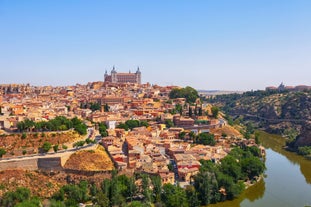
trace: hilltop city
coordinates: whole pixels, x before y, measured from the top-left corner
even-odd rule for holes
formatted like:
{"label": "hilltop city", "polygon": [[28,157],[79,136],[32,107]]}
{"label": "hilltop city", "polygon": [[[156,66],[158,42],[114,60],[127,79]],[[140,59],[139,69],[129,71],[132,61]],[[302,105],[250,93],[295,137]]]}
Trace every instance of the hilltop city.
{"label": "hilltop city", "polygon": [[[0,170],[4,171],[11,170],[19,170],[36,173],[48,173],[50,179],[56,176],[61,182],[54,185],[56,189],[37,192],[32,188],[33,193],[45,197],[51,196],[63,183],[68,182],[68,176],[72,179],[88,179],[95,176],[109,177],[110,173],[115,170],[120,174],[132,175],[138,172],[146,174],[160,176],[162,184],[178,185],[185,188],[193,183],[194,176],[199,173],[203,160],[219,163],[227,156],[234,147],[260,147],[260,157],[264,157],[265,151],[263,147],[259,146],[253,136],[245,138],[243,126],[233,126],[219,108],[202,101],[195,90],[190,87],[183,88],[175,86],[159,86],[141,82],[142,74],[139,68],[135,72],[119,73],[114,66],[109,76],[107,70],[102,81],[92,82],[85,85],[77,84],[73,86],[62,87],[44,86],[32,86],[28,84],[0,84],[0,148],[1,153]],[[229,189],[220,186],[219,192],[226,196]],[[9,187],[0,190],[2,194],[9,190],[15,190]],[[9,178],[7,183],[1,185],[13,185]]]}

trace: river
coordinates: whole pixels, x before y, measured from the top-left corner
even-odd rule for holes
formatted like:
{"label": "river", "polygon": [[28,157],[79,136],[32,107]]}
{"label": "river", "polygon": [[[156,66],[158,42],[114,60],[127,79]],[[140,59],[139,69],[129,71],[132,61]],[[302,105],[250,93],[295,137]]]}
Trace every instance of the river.
{"label": "river", "polygon": [[236,199],[232,201],[228,201],[221,203],[210,205],[207,207],[287,207],[303,207],[307,205],[311,205],[311,161],[281,148],[285,145],[285,139],[279,136],[272,135],[262,132],[260,138],[261,143],[266,149],[266,168],[264,179],[249,188]]}

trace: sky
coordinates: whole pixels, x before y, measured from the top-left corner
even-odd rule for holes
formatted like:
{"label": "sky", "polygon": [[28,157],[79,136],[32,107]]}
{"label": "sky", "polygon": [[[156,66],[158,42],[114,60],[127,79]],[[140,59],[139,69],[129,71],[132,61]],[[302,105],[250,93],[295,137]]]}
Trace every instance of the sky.
{"label": "sky", "polygon": [[113,66],[120,72],[136,71],[138,65],[142,73],[142,82],[163,85],[191,86],[197,89],[217,90],[252,90],[263,89],[267,86],[278,86],[282,81],[286,85],[311,85],[311,0],[168,0],[122,0],[0,0],[0,84],[9,83],[29,83],[33,85],[73,85],[77,83],[83,84],[96,81],[103,81],[105,70],[110,72]]}

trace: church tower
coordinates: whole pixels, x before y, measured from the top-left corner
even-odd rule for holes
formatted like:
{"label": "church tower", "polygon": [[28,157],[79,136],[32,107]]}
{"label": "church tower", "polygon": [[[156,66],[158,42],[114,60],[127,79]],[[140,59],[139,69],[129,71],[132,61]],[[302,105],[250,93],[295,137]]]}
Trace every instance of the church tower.
{"label": "church tower", "polygon": [[141,73],[139,68],[138,66],[136,73],[136,82],[139,84],[141,84]]}
{"label": "church tower", "polygon": [[108,75],[107,70],[105,71],[104,80],[107,81]]}
{"label": "church tower", "polygon": [[117,70],[116,72],[114,65],[113,68],[111,72],[111,82],[113,83],[117,83],[118,82],[117,75]]}

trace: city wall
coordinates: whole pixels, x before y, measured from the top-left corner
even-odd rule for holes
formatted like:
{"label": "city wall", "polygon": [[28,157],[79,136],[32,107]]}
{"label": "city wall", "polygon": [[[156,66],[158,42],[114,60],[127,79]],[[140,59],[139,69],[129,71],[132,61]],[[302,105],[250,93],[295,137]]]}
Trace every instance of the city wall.
{"label": "city wall", "polygon": [[58,171],[62,171],[64,165],[69,158],[71,154],[66,154],[61,156],[55,157],[46,157],[39,158],[33,157],[35,158],[29,158],[25,159],[21,158],[20,160],[15,159],[9,160],[4,160],[0,161],[0,171],[4,170],[13,169],[31,170],[35,170],[54,171],[52,170]]}

